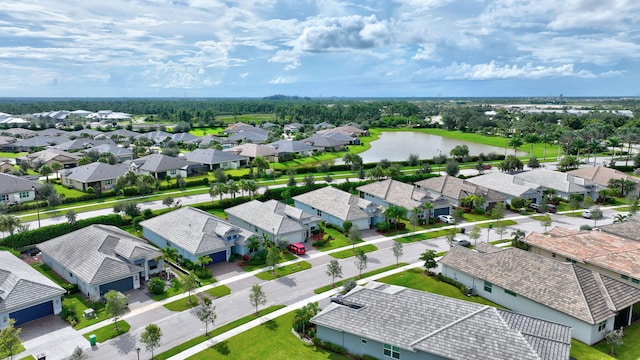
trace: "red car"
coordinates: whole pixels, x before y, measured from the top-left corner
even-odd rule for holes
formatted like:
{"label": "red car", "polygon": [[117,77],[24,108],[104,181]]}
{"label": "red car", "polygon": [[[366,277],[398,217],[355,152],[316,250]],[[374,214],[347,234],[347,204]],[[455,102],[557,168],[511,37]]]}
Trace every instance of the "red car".
{"label": "red car", "polygon": [[296,242],[298,243],[293,243],[288,245],[288,250],[297,255],[303,255],[306,253],[306,249],[304,245],[302,243]]}

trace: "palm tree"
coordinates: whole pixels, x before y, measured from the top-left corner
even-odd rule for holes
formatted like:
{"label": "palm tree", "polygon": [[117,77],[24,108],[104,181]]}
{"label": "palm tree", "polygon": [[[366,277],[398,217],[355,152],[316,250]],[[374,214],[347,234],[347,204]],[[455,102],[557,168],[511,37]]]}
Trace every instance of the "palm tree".
{"label": "palm tree", "polygon": [[269,163],[264,157],[258,156],[254,159],[253,163],[255,167],[256,165],[257,171],[257,173],[258,177],[262,177],[264,175],[264,171],[269,168]]}
{"label": "palm tree", "polygon": [[211,257],[207,255],[202,255],[197,258],[196,263],[197,264],[204,268],[205,266],[213,261]]}
{"label": "palm tree", "polygon": [[228,180],[225,185],[226,187],[226,191],[233,196],[231,197],[234,198],[235,198],[236,194],[239,190],[239,185],[233,180]]}
{"label": "palm tree", "polygon": [[20,228],[20,220],[16,216],[10,215],[4,215],[0,216],[0,231],[3,232],[9,232],[10,235],[13,235],[16,229]]}
{"label": "palm tree", "polygon": [[514,136],[508,141],[508,145],[512,148],[514,149],[514,154],[518,153],[517,152],[517,148],[523,145],[523,143],[522,139],[518,136]]}
{"label": "palm tree", "polygon": [[226,192],[227,191],[225,183],[216,182],[216,183],[211,184],[209,190],[209,194],[213,200],[213,197],[218,196],[220,197],[220,200],[222,200],[222,197]]}
{"label": "palm tree", "polygon": [[429,222],[430,217],[431,219],[431,210],[435,209],[434,208],[434,205],[430,202],[426,202],[421,205],[421,206],[425,211],[425,218],[427,222],[427,225]]}
{"label": "palm tree", "polygon": [[624,145],[618,137],[612,136],[607,139],[607,146],[612,148],[612,154],[610,164],[609,166],[611,167],[615,166],[614,159],[616,153],[616,149],[617,147],[621,147]]}
{"label": "palm tree", "polygon": [[59,170],[63,169],[64,166],[59,162],[55,161],[50,166],[52,171],[56,173],[56,179],[59,179]]}
{"label": "palm tree", "polygon": [[163,260],[173,263],[177,262],[179,255],[177,249],[170,247],[166,247],[161,250]]}
{"label": "palm tree", "polygon": [[46,182],[49,182],[49,180],[48,176],[53,172],[51,167],[48,165],[45,165],[41,166],[39,171],[41,175],[46,177]]}
{"label": "palm tree", "polygon": [[389,218],[394,219],[395,229],[396,231],[397,229],[397,225],[398,221],[402,219],[406,219],[408,210],[405,208],[401,206],[394,205],[390,205],[387,209],[385,213],[386,217]]}

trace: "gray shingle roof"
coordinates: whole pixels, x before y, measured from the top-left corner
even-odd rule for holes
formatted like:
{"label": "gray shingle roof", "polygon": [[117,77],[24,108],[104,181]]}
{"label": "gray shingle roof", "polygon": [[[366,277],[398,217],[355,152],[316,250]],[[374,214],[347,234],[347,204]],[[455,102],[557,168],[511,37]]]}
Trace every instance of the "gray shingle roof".
{"label": "gray shingle roof", "polygon": [[99,153],[103,153],[107,152],[112,153],[117,157],[119,157],[133,155],[133,151],[127,148],[116,146],[117,145],[101,144],[103,145],[98,145],[93,147],[93,148],[87,150],[87,151],[92,150],[98,151]]}
{"label": "gray shingle roof", "polygon": [[316,150],[317,148],[300,141],[288,140],[281,140],[268,144],[275,148],[278,154],[293,153],[297,153]]}
{"label": "gray shingle roof", "polygon": [[8,312],[32,305],[37,304],[56,296],[63,295],[66,291],[20,259],[16,257],[8,251],[0,251],[0,312]]}
{"label": "gray shingle roof", "polygon": [[640,289],[636,288],[574,264],[562,262],[514,248],[482,253],[458,246],[447,253],[439,262],[444,265],[516,293],[521,296],[591,324],[597,324],[616,315],[617,311],[624,309],[618,305],[628,306],[640,300]]}
{"label": "gray shingle roof", "polygon": [[36,181],[29,180],[13,175],[4,173],[0,173],[0,194],[11,194],[26,191],[31,191],[33,186],[37,189],[43,186],[43,185]]}
{"label": "gray shingle roof", "polygon": [[184,154],[184,158],[190,161],[198,163],[210,165],[223,163],[233,161],[248,161],[248,158],[243,156],[237,155],[231,152],[227,152],[215,149],[197,149],[193,151]]}
{"label": "gray shingle roof", "polygon": [[236,234],[240,236],[234,242],[240,244],[255,234],[231,224],[226,221],[201,210],[193,208],[187,206],[153,218],[144,221],[140,223],[141,226],[159,235],[168,241],[178,246],[188,252],[196,256],[203,255],[207,255],[224,250],[229,247],[233,246],[234,243],[223,239],[224,236]]}
{"label": "gray shingle roof", "polygon": [[125,165],[112,165],[107,163],[97,162],[65,170],[65,177],[82,183],[86,183],[111,179],[115,179],[120,176],[124,175],[129,169],[129,167]]}
{"label": "gray shingle roof", "polygon": [[[286,209],[292,207],[274,200],[263,203],[257,200],[253,200],[224,210],[229,214],[245,221],[267,232],[275,232],[276,235],[285,235],[291,233],[302,231],[306,229],[301,223],[287,216]],[[313,215],[302,212],[308,216],[303,217],[307,219],[315,218]],[[302,217],[298,212],[296,215]]]}
{"label": "gray shingle roof", "polygon": [[[144,270],[130,263],[141,258],[149,260],[160,257],[161,253],[143,241],[114,226],[106,225],[92,225],[53,239],[37,245],[42,252],[88,284],[101,284],[122,279]],[[121,260],[126,258],[129,262]]]}
{"label": "gray shingle roof", "polygon": [[508,174],[496,172],[465,179],[470,183],[499,191],[499,192],[513,196],[521,197],[528,194],[541,196],[542,192],[536,190],[537,186],[527,186],[527,184],[519,184],[515,182],[515,176]]}
{"label": "gray shingle roof", "polygon": [[[419,351],[450,359],[542,359],[537,350],[555,355],[544,359],[568,359],[570,343],[570,327],[541,321],[535,334],[549,341],[564,343],[564,350],[560,347],[547,349],[544,343],[538,344],[538,348],[529,343],[526,336],[518,330],[518,326],[527,329],[523,324],[531,317],[512,313],[507,313],[491,307],[454,299],[430,293],[395,286],[383,285],[373,282],[362,288],[357,288],[344,297],[344,301],[361,305],[359,309],[337,304],[331,304],[312,319],[313,323],[402,348],[412,352]],[[508,315],[510,320],[504,319]]]}
{"label": "gray shingle roof", "polygon": [[568,174],[587,179],[605,187],[608,186],[609,179],[621,179],[631,181],[637,184],[640,183],[640,179],[636,177],[626,174],[618,170],[601,166],[596,166],[592,167],[584,167],[574,170],[567,172]]}
{"label": "gray shingle roof", "polygon": [[152,154],[133,160],[124,161],[124,164],[128,165],[132,163],[135,163],[139,165],[139,170],[147,171],[156,173],[157,172],[164,172],[170,170],[176,170],[196,163],[187,160],[181,157],[176,157],[159,154]]}
{"label": "gray shingle roof", "polygon": [[599,226],[600,229],[605,232],[633,240],[640,241],[640,233],[638,230],[640,227],[640,214],[637,214],[622,222]]}
{"label": "gray shingle roof", "polygon": [[350,221],[360,219],[369,218],[373,216],[362,209],[367,208],[379,208],[375,204],[370,201],[359,198],[349,193],[331,186],[328,186],[296,196],[292,199],[305,204],[323,212],[334,216],[344,221],[348,220]]}

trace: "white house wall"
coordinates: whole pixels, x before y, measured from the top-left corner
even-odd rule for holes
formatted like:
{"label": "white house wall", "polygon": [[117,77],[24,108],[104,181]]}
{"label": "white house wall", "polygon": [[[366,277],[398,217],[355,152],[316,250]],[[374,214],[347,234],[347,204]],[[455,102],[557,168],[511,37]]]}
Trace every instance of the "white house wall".
{"label": "white house wall", "polygon": [[477,294],[482,297],[514,311],[542,319],[570,326],[572,327],[572,337],[586,344],[591,345],[603,339],[605,333],[613,329],[614,323],[614,317],[607,320],[606,329],[599,332],[597,324],[590,324],[544,305],[524,297],[518,294],[514,296],[506,293],[502,288],[493,283],[491,293],[485,290],[485,281],[443,265],[442,268],[442,274],[463,284],[466,286],[475,288]]}
{"label": "white house wall", "polygon": [[47,265],[58,274],[62,276],[68,283],[78,285],[78,288],[81,293],[93,299],[97,299],[100,298],[99,285],[94,285],[88,284],[84,281],[76,276],[71,272],[58,263],[43,252],[42,257],[43,262]]}

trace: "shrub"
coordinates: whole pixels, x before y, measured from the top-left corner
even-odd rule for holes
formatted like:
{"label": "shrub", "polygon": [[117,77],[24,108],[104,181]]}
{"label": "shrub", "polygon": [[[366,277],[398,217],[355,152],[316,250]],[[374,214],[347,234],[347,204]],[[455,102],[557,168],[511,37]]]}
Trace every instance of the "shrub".
{"label": "shrub", "polygon": [[353,279],[347,279],[343,284],[343,289],[344,293],[347,293],[357,286],[357,284],[355,280]]}
{"label": "shrub", "polygon": [[377,229],[384,232],[388,231],[390,227],[390,225],[388,222],[384,221],[376,224]]}
{"label": "shrub", "polygon": [[159,278],[155,277],[149,281],[148,288],[151,293],[155,295],[157,295],[161,294],[165,292],[165,281]]}
{"label": "shrub", "polygon": [[467,289],[465,285],[453,279],[446,277],[440,273],[437,275],[437,279],[442,282],[444,282],[451,285],[456,287],[462,291],[464,293],[466,293]]}
{"label": "shrub", "polygon": [[72,305],[63,305],[60,314],[59,314],[62,319],[66,321],[70,324],[73,322],[77,323],[79,321],[78,316],[76,312],[76,308],[74,304],[70,304]]}
{"label": "shrub", "polygon": [[139,231],[143,228],[138,224],[146,219],[142,216],[137,216],[133,218],[132,223],[134,229],[138,231]]}
{"label": "shrub", "polygon": [[579,229],[583,231],[591,231],[592,229],[592,227],[586,224],[582,224],[584,225],[581,225]]}

